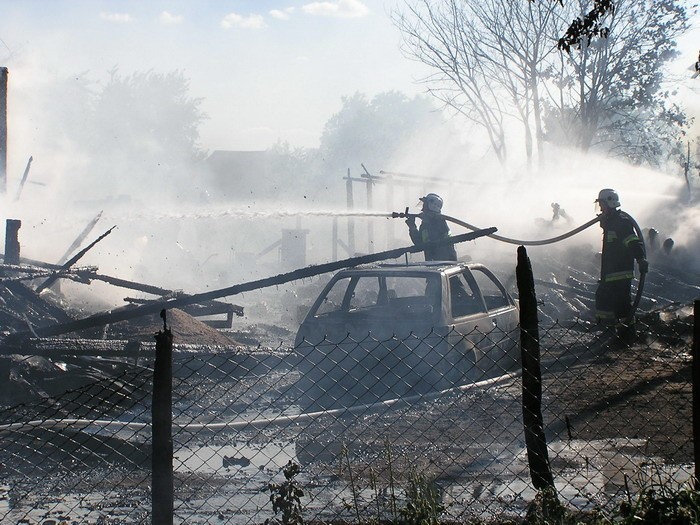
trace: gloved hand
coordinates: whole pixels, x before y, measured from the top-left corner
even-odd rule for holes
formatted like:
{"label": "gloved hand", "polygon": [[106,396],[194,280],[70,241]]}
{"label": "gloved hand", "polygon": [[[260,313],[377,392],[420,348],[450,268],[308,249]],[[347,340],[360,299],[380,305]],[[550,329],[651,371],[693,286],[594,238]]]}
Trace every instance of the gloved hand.
{"label": "gloved hand", "polygon": [[639,259],[638,261],[638,265],[640,274],[645,274],[647,273],[649,268],[648,261],[645,259]]}
{"label": "gloved hand", "polygon": [[411,216],[409,216],[406,220],[405,222],[409,228],[410,229],[415,229],[416,227],[416,222],[415,217]]}

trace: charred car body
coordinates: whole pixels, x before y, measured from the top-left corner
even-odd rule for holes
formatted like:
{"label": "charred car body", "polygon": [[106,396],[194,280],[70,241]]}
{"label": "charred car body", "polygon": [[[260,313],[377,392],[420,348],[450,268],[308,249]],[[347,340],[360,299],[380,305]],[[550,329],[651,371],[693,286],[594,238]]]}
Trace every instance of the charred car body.
{"label": "charred car body", "polygon": [[449,262],[426,262],[417,264],[368,266],[344,270],[333,276],[312,306],[297,333],[294,347],[300,356],[299,366],[302,373],[300,383],[304,408],[330,409],[437,391],[496,375],[513,368],[520,355],[513,334],[518,322],[517,304],[497,277],[483,265]]}

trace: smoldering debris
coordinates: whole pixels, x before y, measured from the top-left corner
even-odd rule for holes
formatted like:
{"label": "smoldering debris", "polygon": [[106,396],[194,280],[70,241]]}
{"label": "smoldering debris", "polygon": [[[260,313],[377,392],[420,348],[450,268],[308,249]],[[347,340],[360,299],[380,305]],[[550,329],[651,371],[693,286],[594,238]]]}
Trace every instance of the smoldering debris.
{"label": "smoldering debris", "polygon": [[[350,265],[364,261],[363,255],[340,262],[303,267],[275,277],[229,287],[215,292],[233,291],[245,300],[243,291],[266,287],[265,297],[255,294],[247,311],[241,306],[220,300],[210,293],[191,295],[182,291],[101,274],[96,266],[76,267],[77,256],[60,265],[22,258],[18,249],[13,258],[5,255],[0,270],[0,347],[3,353],[0,374],[31,398],[51,396],[37,379],[42,374],[55,375],[54,384],[60,384],[58,377],[68,372],[55,364],[68,355],[75,359],[99,356],[133,362],[150,351],[145,343],[153,343],[153,335],[164,326],[157,313],[163,305],[168,305],[170,322],[176,345],[193,345],[203,348],[227,348],[239,351],[268,345],[272,348],[291,347],[294,332],[324,282],[312,277],[331,270],[338,264]],[[538,249],[531,254],[540,306],[540,320],[549,323],[592,323],[599,262],[593,249],[586,244],[564,249]],[[650,248],[651,266],[639,305],[638,315],[681,308],[698,296],[700,277],[681,268],[678,262],[678,251]],[[70,293],[62,293],[62,284],[65,280],[90,287],[95,282],[138,292],[140,297],[124,297],[125,305],[108,311],[95,313],[77,305]],[[489,263],[516,298],[514,269],[505,262],[483,261]],[[30,366],[30,362],[7,357],[12,355],[41,357],[44,361],[42,367]],[[114,370],[93,370],[87,362],[83,380]],[[380,261],[383,254],[395,258],[397,250],[367,256]],[[0,404],[8,404],[15,400],[5,397]],[[74,375],[79,365],[68,367]]]}

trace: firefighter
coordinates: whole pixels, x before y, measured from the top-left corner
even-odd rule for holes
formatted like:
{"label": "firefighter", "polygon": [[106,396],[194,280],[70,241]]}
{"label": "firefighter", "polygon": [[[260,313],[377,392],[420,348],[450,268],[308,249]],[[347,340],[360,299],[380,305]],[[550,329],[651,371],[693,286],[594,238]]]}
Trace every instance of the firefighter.
{"label": "firefighter", "polygon": [[600,279],[596,293],[596,317],[602,322],[616,326],[620,335],[634,337],[634,320],[631,299],[631,283],[634,276],[634,261],[637,261],[640,274],[646,273],[648,269],[644,245],[637,233],[635,219],[619,209],[620,203],[618,194],[612,189],[602,189],[596,199],[601,211],[600,225],[603,230],[603,237]]}
{"label": "firefighter", "polygon": [[[421,220],[420,228],[416,226],[415,216],[409,216],[405,223],[408,225],[410,238],[415,245],[442,240],[450,237],[450,231],[446,221],[441,215],[443,200],[440,196],[434,193],[430,193],[425,196],[420,198],[422,205],[422,211],[418,216]],[[424,250],[425,261],[457,261],[457,257],[455,248],[453,244],[429,247]]]}

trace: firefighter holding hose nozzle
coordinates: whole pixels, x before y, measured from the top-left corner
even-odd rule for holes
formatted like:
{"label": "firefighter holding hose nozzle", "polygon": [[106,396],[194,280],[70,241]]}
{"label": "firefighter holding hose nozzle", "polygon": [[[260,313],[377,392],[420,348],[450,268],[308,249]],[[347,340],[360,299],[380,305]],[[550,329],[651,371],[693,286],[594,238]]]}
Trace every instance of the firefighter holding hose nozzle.
{"label": "firefighter holding hose nozzle", "polygon": [[[405,222],[409,229],[409,234],[412,241],[415,245],[442,240],[450,237],[450,231],[446,221],[441,215],[443,200],[440,196],[434,193],[430,193],[425,196],[420,198],[422,205],[422,211],[417,217],[421,219],[420,227],[416,226],[416,215],[409,215]],[[427,247],[424,252],[426,261],[457,261],[457,256],[454,244],[447,244],[447,245]]]}
{"label": "firefighter holding hose nozzle", "polygon": [[626,342],[632,342],[636,336],[634,324],[634,308],[631,301],[631,283],[634,276],[634,263],[636,259],[641,277],[649,271],[644,246],[638,226],[632,217],[621,210],[619,196],[614,190],[607,188],[601,190],[595,202],[599,205],[601,213],[600,225],[603,230],[603,240],[601,262],[601,274],[595,298],[596,318],[601,322],[616,326],[618,335]]}

